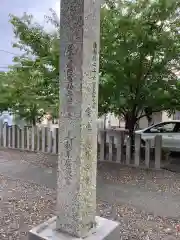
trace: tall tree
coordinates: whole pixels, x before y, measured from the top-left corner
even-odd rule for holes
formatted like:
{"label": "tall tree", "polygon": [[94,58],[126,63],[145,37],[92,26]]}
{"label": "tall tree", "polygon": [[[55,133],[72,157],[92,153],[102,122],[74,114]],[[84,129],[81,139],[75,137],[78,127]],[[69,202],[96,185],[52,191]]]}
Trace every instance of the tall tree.
{"label": "tall tree", "polygon": [[[179,101],[177,101],[179,85],[176,83],[177,77],[173,70],[178,70],[179,66],[179,52],[180,48],[179,33],[179,2],[173,0],[169,2],[165,0],[149,1],[151,0],[121,1],[115,1],[109,0],[102,9],[101,15],[101,27],[102,25],[101,38],[100,73],[99,102],[99,109],[100,113],[112,112],[119,116],[124,116],[130,133],[132,133],[137,120],[144,115],[150,116],[152,112],[164,110],[175,110],[179,105]],[[15,85],[17,84],[24,97],[28,96],[25,92],[30,92],[30,88],[35,89],[35,96],[31,97],[31,101],[26,101],[27,104],[35,101],[45,102],[44,106],[50,106],[56,114],[59,102],[58,99],[59,92],[58,88],[59,66],[59,21],[54,11],[51,9],[52,17],[46,17],[47,20],[51,22],[54,28],[49,32],[34,22],[33,16],[25,14],[22,18],[11,16],[11,21],[17,42],[13,45],[23,51],[22,57],[14,58],[14,63],[13,70],[18,76]],[[16,93],[17,99],[21,95]],[[20,97],[19,102],[23,103]]]}
{"label": "tall tree", "polygon": [[153,1],[149,0],[123,1],[114,1],[108,0],[102,11],[101,34],[101,45],[100,66],[101,76],[99,96],[100,104],[100,112],[108,111],[113,112],[119,116],[123,115],[126,121],[126,125],[132,136],[137,120],[146,114],[153,112],[171,109],[171,107],[175,108],[174,104],[176,101],[176,108],[179,104],[174,98],[174,92],[178,90],[175,88],[177,76],[172,69],[179,69],[180,51],[180,40],[179,29],[180,23],[179,12],[180,2],[174,0],[170,1],[162,0]]}
{"label": "tall tree", "polygon": [[16,41],[13,47],[18,48],[23,52],[19,57],[15,57],[12,69],[14,76],[12,82],[14,98],[13,107],[17,113],[22,117],[24,117],[34,123],[36,118],[39,117],[40,109],[44,111],[42,112],[48,111],[52,113],[52,115],[57,115],[59,88],[58,90],[59,82],[59,21],[54,11],[51,9],[52,17],[46,17],[47,21],[51,21],[52,27],[51,31],[47,32],[44,28],[34,21],[33,16],[25,14],[20,18],[13,15],[11,15],[10,22],[12,23]]}

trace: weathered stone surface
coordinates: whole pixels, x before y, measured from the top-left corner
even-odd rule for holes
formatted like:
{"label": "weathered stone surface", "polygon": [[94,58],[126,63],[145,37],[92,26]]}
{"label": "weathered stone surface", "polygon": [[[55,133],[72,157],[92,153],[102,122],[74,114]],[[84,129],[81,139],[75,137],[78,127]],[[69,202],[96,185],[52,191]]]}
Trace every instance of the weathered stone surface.
{"label": "weathered stone surface", "polygon": [[46,222],[32,229],[29,233],[29,240],[84,240],[118,240],[119,238],[119,233],[120,229],[119,228],[119,223],[116,222],[111,220],[99,217],[96,217],[97,226],[89,232],[86,238],[77,238],[65,233],[57,231],[56,228],[56,217],[53,217]]}
{"label": "weathered stone surface", "polygon": [[98,81],[98,76],[100,21],[100,1],[96,0],[61,0],[61,27],[60,34],[61,38],[60,67],[60,77],[61,81],[60,88],[60,117],[58,178],[57,215],[57,228],[62,231],[66,232],[77,237],[85,236],[95,224],[96,200],[96,173],[97,151],[97,115]]}

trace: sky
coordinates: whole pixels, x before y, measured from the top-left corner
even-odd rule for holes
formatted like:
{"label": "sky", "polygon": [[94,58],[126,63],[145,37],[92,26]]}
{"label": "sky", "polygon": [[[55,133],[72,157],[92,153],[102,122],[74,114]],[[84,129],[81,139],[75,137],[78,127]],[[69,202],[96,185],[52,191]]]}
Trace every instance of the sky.
{"label": "sky", "polygon": [[[12,48],[12,44],[14,40],[13,37],[13,33],[12,26],[9,22],[9,14],[13,14],[17,16],[22,16],[24,12],[26,12],[30,14],[33,14],[37,22],[42,23],[44,23],[44,15],[48,15],[49,11],[49,8],[53,8],[58,14],[59,16],[60,8],[60,0],[0,0],[1,1],[0,14],[0,71],[3,71],[8,65],[12,63],[12,59],[13,55],[8,53],[7,52],[9,52],[13,53],[18,54],[18,50]],[[6,52],[2,52],[4,51],[8,51]]]}

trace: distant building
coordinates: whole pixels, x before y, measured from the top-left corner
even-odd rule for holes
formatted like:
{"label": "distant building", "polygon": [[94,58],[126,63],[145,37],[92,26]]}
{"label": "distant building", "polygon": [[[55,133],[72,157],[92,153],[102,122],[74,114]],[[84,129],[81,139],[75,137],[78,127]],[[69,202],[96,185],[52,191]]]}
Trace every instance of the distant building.
{"label": "distant building", "polygon": [[3,124],[7,124],[9,126],[16,125],[20,127],[20,128],[24,127],[27,123],[26,124],[25,120],[21,119],[14,114],[10,111],[3,111],[0,115],[0,122],[1,126]]}
{"label": "distant building", "polygon": [[8,126],[12,126],[14,121],[12,113],[7,111],[5,111],[1,113],[0,118],[0,123],[3,124],[7,124]]}
{"label": "distant building", "polygon": [[173,118],[175,120],[180,120],[180,111],[176,111]]}

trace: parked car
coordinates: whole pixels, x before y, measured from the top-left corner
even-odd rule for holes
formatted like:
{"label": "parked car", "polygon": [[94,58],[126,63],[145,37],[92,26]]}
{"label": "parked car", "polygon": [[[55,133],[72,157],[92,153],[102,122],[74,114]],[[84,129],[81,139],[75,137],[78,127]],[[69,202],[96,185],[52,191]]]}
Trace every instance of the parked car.
{"label": "parked car", "polygon": [[154,147],[154,139],[156,135],[161,135],[162,137],[162,147],[167,149],[173,152],[180,152],[180,120],[173,120],[171,121],[162,122],[157,124],[156,124],[144,129],[135,131],[135,133],[141,134],[142,144],[143,145],[145,144],[145,140],[148,139],[150,140],[151,147]]}

